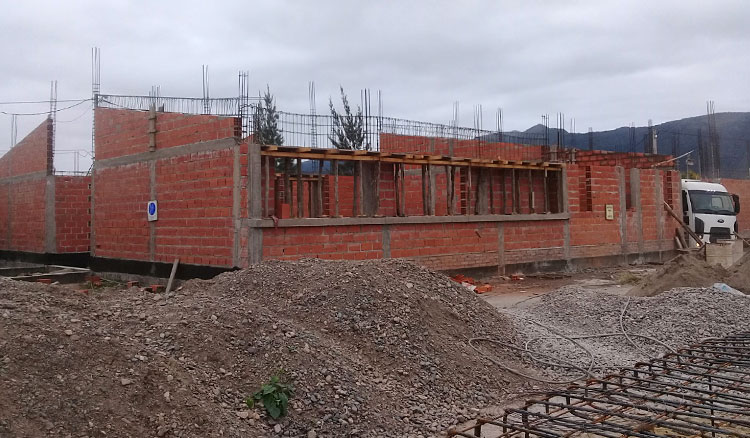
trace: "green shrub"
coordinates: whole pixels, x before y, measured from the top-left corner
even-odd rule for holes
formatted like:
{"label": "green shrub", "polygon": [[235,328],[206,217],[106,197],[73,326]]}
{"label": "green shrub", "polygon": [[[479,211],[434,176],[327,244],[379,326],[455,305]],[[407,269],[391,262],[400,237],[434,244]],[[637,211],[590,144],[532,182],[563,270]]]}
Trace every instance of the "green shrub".
{"label": "green shrub", "polygon": [[257,402],[262,402],[264,407],[269,415],[274,419],[282,417],[286,415],[288,411],[288,402],[293,394],[294,389],[294,385],[285,381],[283,372],[271,377],[270,382],[264,385],[250,397],[245,400],[246,404],[252,409]]}

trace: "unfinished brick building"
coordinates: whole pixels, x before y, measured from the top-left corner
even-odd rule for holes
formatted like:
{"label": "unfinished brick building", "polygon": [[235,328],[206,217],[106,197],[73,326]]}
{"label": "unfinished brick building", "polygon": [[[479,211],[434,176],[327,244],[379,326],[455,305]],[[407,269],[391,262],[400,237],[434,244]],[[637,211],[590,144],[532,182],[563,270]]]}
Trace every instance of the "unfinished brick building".
{"label": "unfinished brick building", "polygon": [[56,174],[53,167],[53,122],[48,118],[0,159],[0,248],[6,258],[32,254],[32,259],[43,261],[73,261],[77,264],[86,259],[89,251],[89,225],[90,177]]}
{"label": "unfinished brick building", "polygon": [[[329,259],[406,258],[432,268],[449,271],[462,269],[541,270],[664,258],[674,248],[675,222],[663,211],[663,201],[679,209],[679,172],[660,164],[666,156],[566,150],[473,138],[461,139],[382,132],[377,135],[378,152],[254,144],[253,137],[243,135],[243,117],[187,114],[141,108],[123,109],[104,100],[95,111],[95,160],[91,177],[62,177],[51,174],[49,128],[47,121],[0,160],[4,174],[0,195],[8,199],[0,234],[2,249],[32,253],[88,252],[95,269],[164,274],[177,257],[183,267],[207,268],[204,273],[243,266],[263,260],[314,257]],[[158,202],[158,218],[149,222],[146,207],[149,200]]]}

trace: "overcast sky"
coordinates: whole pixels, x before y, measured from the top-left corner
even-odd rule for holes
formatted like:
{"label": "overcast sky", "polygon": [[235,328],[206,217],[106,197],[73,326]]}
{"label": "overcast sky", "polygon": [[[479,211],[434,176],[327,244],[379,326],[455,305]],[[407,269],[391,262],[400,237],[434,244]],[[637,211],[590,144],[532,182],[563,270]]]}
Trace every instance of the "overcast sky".
{"label": "overcast sky", "polygon": [[[316,83],[318,113],[326,112],[329,95],[336,98],[340,84],[357,103],[360,89],[382,90],[384,115],[441,123],[451,120],[454,101],[460,101],[461,125],[473,126],[473,105],[483,105],[485,128],[493,129],[496,107],[504,108],[505,128],[523,130],[541,121],[541,114],[562,112],[576,119],[577,131],[612,129],[632,123],[642,127],[650,118],[656,123],[705,113],[705,100],[714,99],[717,111],[750,111],[750,5],[747,0],[725,1],[600,1],[295,1],[47,1],[7,1],[0,16],[0,102],[49,99],[49,80],[58,80],[58,99],[83,99],[91,96],[91,46],[100,47],[102,93],[146,95],[153,85],[159,85],[163,96],[202,96],[201,65],[209,65],[212,96],[237,96],[237,71],[249,69],[251,91],[271,87],[280,110],[308,112],[308,80]],[[59,150],[90,149],[91,105],[84,104],[58,114],[57,146]],[[0,113],[0,153],[10,146],[11,117]],[[38,112],[47,110],[48,105],[0,105],[0,112]],[[45,116],[19,116],[19,140]],[[72,154],[58,154],[57,168],[72,170]]]}

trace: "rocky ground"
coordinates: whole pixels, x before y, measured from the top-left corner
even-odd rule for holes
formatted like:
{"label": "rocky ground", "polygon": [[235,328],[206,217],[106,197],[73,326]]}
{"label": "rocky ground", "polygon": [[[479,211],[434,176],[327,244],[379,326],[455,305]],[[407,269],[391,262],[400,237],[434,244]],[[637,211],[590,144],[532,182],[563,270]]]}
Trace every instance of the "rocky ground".
{"label": "rocky ground", "polygon": [[[510,310],[506,314],[515,319],[516,334],[524,342],[529,342],[530,349],[558,358],[585,368],[592,359],[587,350],[593,355],[595,367],[594,374],[603,374],[667,353],[670,348],[674,349],[712,337],[721,337],[733,333],[750,330],[750,297],[722,292],[712,288],[676,288],[652,297],[631,297],[602,293],[574,287],[565,287],[542,297],[527,308]],[[543,366],[550,377],[567,378],[580,375],[580,371]],[[622,329],[631,336],[595,336],[622,333]],[[573,338],[579,345],[561,337],[557,334]]]}
{"label": "rocky ground", "polygon": [[[587,355],[578,345],[554,337],[554,332],[572,336],[619,332],[620,314],[627,332],[652,336],[674,346],[750,328],[745,318],[750,308],[750,298],[707,289],[673,291],[650,298],[616,296],[567,286],[524,307],[499,311],[447,277],[403,261],[340,262],[309,260],[294,262],[270,262],[222,275],[208,281],[190,281],[171,294],[154,294],[138,289],[102,288],[83,294],[62,286],[14,282],[0,278],[0,437],[376,437],[438,437],[448,428],[517,397],[551,387],[534,380],[576,378],[576,372],[539,363],[513,349],[495,344],[478,348],[501,365],[493,363],[469,345],[469,339],[481,337],[532,349],[585,367]],[[662,345],[639,338],[637,348],[621,336],[578,340],[595,358],[596,366],[610,369],[667,351]],[[287,416],[276,422],[260,406],[248,407],[243,401],[276,374],[296,385]],[[519,377],[505,368],[521,371],[532,378]]]}
{"label": "rocky ground", "polygon": [[[100,289],[86,295],[61,287],[0,280],[0,436],[118,437],[173,436],[189,437],[256,436],[346,437],[434,436],[454,423],[476,415],[470,408],[494,404],[511,389],[522,389],[527,383],[477,358],[465,340],[488,332],[512,341],[511,323],[465,288],[434,272],[400,261],[366,262],[303,261],[292,263],[270,262],[241,271],[223,274],[210,281],[191,281],[171,295],[151,294],[136,288],[125,290]],[[297,388],[290,402],[290,415],[278,422],[269,418],[261,407],[248,408],[243,401],[282,369]]]}

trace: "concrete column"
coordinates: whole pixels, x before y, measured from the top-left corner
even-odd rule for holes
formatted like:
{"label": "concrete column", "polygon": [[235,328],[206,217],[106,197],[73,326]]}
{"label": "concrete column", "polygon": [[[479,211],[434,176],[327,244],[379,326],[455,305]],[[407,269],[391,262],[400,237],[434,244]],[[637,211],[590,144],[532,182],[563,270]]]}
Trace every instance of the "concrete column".
{"label": "concrete column", "polygon": [[55,206],[55,175],[48,175],[46,178],[45,203],[45,253],[57,253],[56,242],[56,229]]}
{"label": "concrete column", "polygon": [[663,195],[664,191],[663,185],[664,181],[663,175],[663,171],[657,170],[655,173],[656,180],[654,186],[655,190],[654,192],[655,200],[654,204],[656,209],[657,227],[657,233],[659,257],[659,261],[662,261],[662,257],[665,221],[663,203],[664,199]]}
{"label": "concrete column", "polygon": [[[260,144],[248,144],[248,178],[247,187],[248,209],[248,215],[250,219],[260,219],[262,214],[261,189],[262,185]],[[248,231],[248,262],[251,264],[262,262],[263,229],[251,226]],[[297,184],[302,184],[301,177]]]}
{"label": "concrete column", "polygon": [[238,144],[233,147],[233,171],[232,202],[233,238],[233,250],[232,252],[233,266],[239,266],[240,260],[241,212],[241,160],[240,145]]}
{"label": "concrete column", "polygon": [[[156,221],[152,221],[148,222],[149,228],[149,259],[152,263],[155,261],[156,243]],[[154,160],[148,162],[149,168],[149,199],[152,200],[156,199],[156,161]],[[152,274],[155,274],[155,265],[152,264]],[[145,208],[146,206],[141,207]]]}
{"label": "concrete column", "polygon": [[390,225],[382,225],[382,244],[383,258],[391,258],[391,247],[390,249],[391,244]]}
{"label": "concrete column", "polygon": [[618,185],[619,207],[620,212],[619,216],[620,226],[621,248],[621,253],[624,257],[628,252],[627,243],[627,208],[626,195],[627,197],[626,186],[625,171],[622,166],[618,166],[614,169],[618,178]]}
{"label": "concrete column", "polygon": [[635,218],[636,222],[637,237],[639,258],[643,256],[644,248],[643,233],[642,226],[643,220],[641,190],[640,169],[634,168],[630,170],[631,174],[631,188],[632,204],[635,210],[636,214]]}

